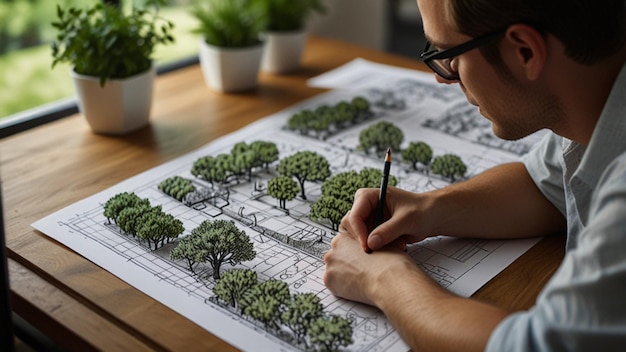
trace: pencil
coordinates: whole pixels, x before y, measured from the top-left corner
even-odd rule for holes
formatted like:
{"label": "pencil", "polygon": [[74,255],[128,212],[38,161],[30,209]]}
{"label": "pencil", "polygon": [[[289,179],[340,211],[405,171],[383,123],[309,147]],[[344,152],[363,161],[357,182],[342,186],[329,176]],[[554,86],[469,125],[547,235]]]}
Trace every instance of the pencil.
{"label": "pencil", "polygon": [[385,205],[386,195],[390,170],[391,162],[391,149],[388,147],[385,158],[383,173],[380,186],[379,197],[376,211],[375,216],[374,228],[378,227],[382,223],[383,219],[383,214]]}

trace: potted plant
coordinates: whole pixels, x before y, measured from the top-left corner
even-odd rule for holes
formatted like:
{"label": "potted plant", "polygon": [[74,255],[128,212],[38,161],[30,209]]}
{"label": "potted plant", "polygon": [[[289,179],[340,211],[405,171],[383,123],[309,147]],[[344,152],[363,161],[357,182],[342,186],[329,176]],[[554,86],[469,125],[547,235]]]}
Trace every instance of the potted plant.
{"label": "potted plant", "polygon": [[74,7],[64,8],[57,6],[57,20],[51,24],[58,32],[55,40],[52,44],[53,67],[62,62],[69,63],[80,110],[94,132],[106,134],[124,134],[147,125],[149,121],[155,72],[152,55],[156,45],[173,43],[174,39],[172,35],[173,23],[158,16],[159,9],[168,0],[146,0],[144,9],[134,8],[126,13],[119,7],[108,4],[98,3],[87,9]]}
{"label": "potted plant", "polygon": [[262,61],[262,70],[271,73],[283,73],[292,71],[300,66],[301,57],[306,41],[306,32],[305,27],[306,21],[312,13],[316,12],[322,14],[326,13],[326,9],[321,0],[263,0],[268,18],[267,30],[265,34],[266,47]]}
{"label": "potted plant", "polygon": [[226,93],[250,90],[257,85],[263,50],[263,43],[260,36],[266,27],[266,16],[261,3],[257,0],[208,0],[200,4],[196,4],[192,10],[192,15],[200,22],[194,32],[200,35],[199,59],[205,80],[208,86],[217,91]]}

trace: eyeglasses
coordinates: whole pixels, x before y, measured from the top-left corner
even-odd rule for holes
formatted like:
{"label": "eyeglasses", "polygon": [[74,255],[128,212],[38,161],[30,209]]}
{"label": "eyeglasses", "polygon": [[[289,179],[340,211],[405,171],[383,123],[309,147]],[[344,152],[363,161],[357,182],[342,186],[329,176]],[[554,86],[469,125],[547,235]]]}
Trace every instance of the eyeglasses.
{"label": "eyeglasses", "polygon": [[424,63],[438,75],[447,80],[460,80],[459,73],[450,65],[453,58],[473,49],[486,44],[490,41],[503,34],[507,28],[499,30],[482,35],[456,46],[442,51],[436,50],[430,50],[432,45],[427,40],[424,50],[420,56]]}

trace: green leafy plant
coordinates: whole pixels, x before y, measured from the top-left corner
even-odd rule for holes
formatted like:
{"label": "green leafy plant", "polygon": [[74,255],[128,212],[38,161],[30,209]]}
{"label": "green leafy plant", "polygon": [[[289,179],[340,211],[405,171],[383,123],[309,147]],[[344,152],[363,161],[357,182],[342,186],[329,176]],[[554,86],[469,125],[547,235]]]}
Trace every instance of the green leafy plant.
{"label": "green leafy plant", "polygon": [[467,170],[467,166],[458,155],[452,154],[444,154],[444,155],[435,157],[432,163],[431,169],[434,174],[437,174],[450,179],[453,183],[458,177],[464,177]]}
{"label": "green leafy plant", "polygon": [[57,4],[57,20],[51,24],[58,32],[55,40],[52,44],[53,67],[59,63],[69,62],[77,73],[87,75],[99,77],[101,86],[109,79],[122,79],[148,70],[152,64],[152,55],[156,46],[160,44],[168,44],[174,42],[172,31],[174,27],[173,23],[159,16],[159,10],[168,0],[145,0],[145,8],[133,8],[127,13],[117,6],[108,4],[98,3],[87,9],[83,9],[75,7],[63,8]]}
{"label": "green leafy plant", "polygon": [[261,2],[257,0],[209,0],[202,3],[198,2],[193,6],[191,14],[199,21],[198,27],[193,32],[201,35],[207,44],[219,47],[244,47],[253,46],[261,43],[260,34],[265,30],[267,22],[267,17]]}
{"label": "green leafy plant", "polygon": [[290,31],[303,29],[307,18],[314,12],[322,14],[326,14],[326,8],[320,0],[261,0],[265,3],[268,19],[267,29],[271,31]]}
{"label": "green leafy plant", "polygon": [[301,195],[301,199],[307,200],[306,196],[304,184],[306,181],[313,182],[326,180],[331,174],[329,161],[324,156],[312,151],[305,150],[297,152],[281,160],[277,168],[278,173],[282,176],[293,177],[297,179],[300,185]]}

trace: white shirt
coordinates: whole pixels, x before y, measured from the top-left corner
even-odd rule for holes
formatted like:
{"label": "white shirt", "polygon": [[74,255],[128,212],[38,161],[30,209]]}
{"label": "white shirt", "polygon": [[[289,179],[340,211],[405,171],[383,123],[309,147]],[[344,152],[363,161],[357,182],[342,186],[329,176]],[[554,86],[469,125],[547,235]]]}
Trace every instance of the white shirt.
{"label": "white shirt", "polygon": [[599,351],[626,351],[626,64],[617,79],[596,126],[588,146],[581,145],[551,133],[530,153],[524,158],[526,168],[540,190],[567,218],[567,250],[564,261],[538,297],[536,305],[528,311],[513,314],[500,323],[491,336],[487,347],[488,351],[551,351],[572,350]]}

